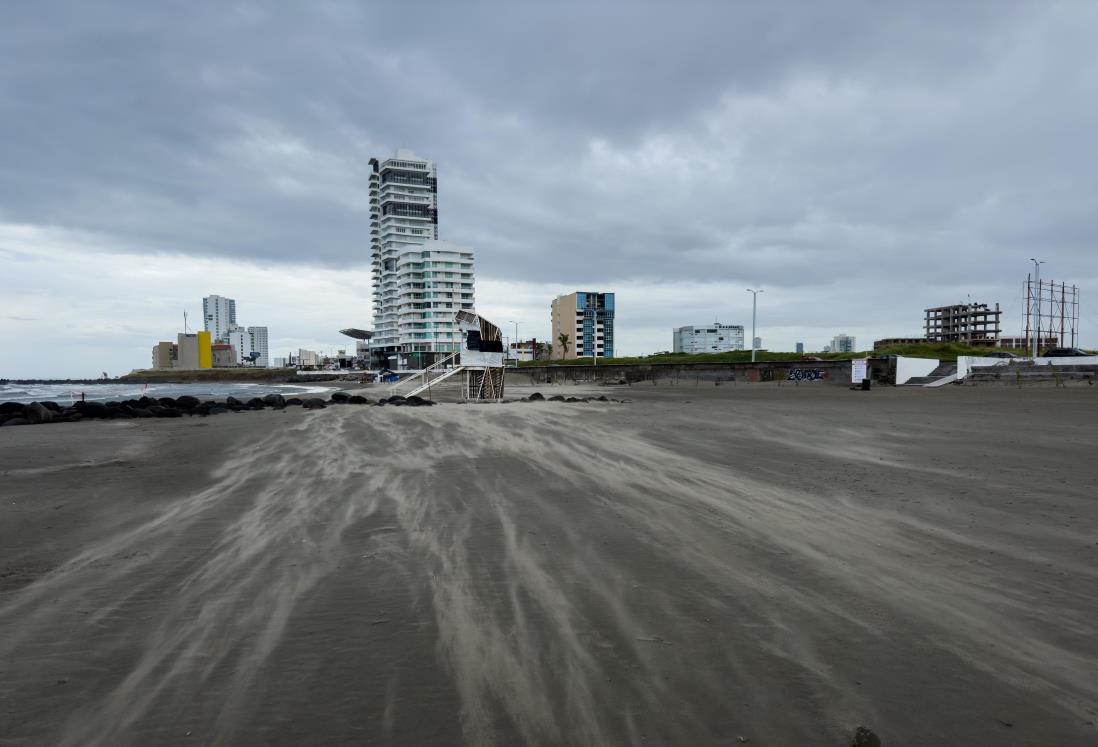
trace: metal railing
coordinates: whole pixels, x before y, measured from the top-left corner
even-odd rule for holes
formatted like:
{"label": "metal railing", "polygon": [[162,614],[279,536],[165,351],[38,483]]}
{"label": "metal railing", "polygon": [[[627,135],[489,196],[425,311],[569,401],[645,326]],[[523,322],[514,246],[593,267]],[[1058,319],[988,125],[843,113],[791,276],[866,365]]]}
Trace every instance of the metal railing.
{"label": "metal railing", "polygon": [[455,361],[460,355],[460,351],[456,351],[431,365],[414,375],[395,383],[388,389],[390,396],[395,394],[410,382],[418,381],[417,387],[424,386],[430,382],[430,378],[434,373],[438,373],[446,369],[452,368]]}

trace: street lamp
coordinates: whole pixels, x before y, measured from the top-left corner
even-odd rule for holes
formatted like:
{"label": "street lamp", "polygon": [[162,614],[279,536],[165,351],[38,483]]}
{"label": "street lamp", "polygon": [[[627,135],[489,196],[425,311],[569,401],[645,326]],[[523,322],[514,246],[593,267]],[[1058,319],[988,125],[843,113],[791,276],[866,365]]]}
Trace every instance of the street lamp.
{"label": "street lamp", "polygon": [[[1038,347],[1040,316],[1040,301],[1041,297],[1040,278],[1040,265],[1045,263],[1035,258],[1029,258],[1035,264],[1035,274],[1036,298],[1031,301],[1030,309],[1031,319],[1035,317],[1032,344],[1032,356],[1035,360],[1038,356]],[[1034,314],[1034,308],[1036,308],[1036,314]]]}
{"label": "street lamp", "polygon": [[752,289],[748,288],[746,292],[751,292],[753,296],[752,327],[751,344],[751,361],[755,363],[756,357],[756,347],[755,343],[756,337],[757,296],[758,294],[764,291],[761,289]]}
{"label": "street lamp", "polygon": [[519,340],[519,322],[513,320],[508,323],[512,323],[514,326],[515,333],[514,340],[515,350],[516,366],[520,355]]}

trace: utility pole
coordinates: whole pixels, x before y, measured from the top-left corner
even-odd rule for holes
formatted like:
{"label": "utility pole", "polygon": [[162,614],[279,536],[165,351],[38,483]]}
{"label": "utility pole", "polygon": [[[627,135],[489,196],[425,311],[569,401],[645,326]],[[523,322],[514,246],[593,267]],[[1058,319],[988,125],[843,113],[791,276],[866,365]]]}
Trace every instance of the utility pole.
{"label": "utility pole", "polygon": [[1035,360],[1038,356],[1038,347],[1040,323],[1040,300],[1041,296],[1040,275],[1040,264],[1045,263],[1035,258],[1029,258],[1035,265],[1036,298],[1031,304],[1031,316],[1035,316],[1036,321],[1033,332],[1032,349],[1032,356]]}
{"label": "utility pole", "polygon": [[751,292],[753,296],[752,325],[751,346],[751,361],[756,362],[756,347],[755,343],[756,337],[757,300],[757,294],[764,291],[761,289],[752,289],[748,288],[746,292]]}

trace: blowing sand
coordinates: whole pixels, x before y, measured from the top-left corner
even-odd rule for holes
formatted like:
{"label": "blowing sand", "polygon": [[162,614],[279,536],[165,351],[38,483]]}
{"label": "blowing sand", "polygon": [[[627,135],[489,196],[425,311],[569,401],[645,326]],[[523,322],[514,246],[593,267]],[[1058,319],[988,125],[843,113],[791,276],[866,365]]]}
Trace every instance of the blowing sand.
{"label": "blowing sand", "polygon": [[1098,742],[1098,390],[980,388],[857,392],[825,386],[641,386],[599,389],[630,404],[531,403],[270,411],[175,421],[119,421],[0,429],[0,744],[654,744],[846,745],[857,725],[870,725],[888,745],[1078,745]]}

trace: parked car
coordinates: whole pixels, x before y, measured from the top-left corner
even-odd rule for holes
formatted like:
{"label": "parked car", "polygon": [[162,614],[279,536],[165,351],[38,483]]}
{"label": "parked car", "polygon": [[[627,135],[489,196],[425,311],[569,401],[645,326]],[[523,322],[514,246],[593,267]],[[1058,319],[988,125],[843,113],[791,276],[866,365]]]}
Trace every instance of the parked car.
{"label": "parked car", "polygon": [[999,358],[1010,359],[1019,358],[1016,354],[1006,351],[994,351],[986,353],[984,357]]}
{"label": "parked car", "polygon": [[1086,357],[1092,355],[1078,348],[1065,348],[1059,347],[1057,348],[1050,348],[1044,352],[1043,357]]}

